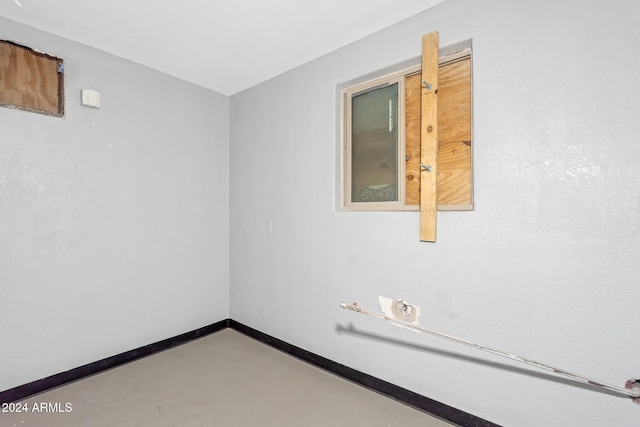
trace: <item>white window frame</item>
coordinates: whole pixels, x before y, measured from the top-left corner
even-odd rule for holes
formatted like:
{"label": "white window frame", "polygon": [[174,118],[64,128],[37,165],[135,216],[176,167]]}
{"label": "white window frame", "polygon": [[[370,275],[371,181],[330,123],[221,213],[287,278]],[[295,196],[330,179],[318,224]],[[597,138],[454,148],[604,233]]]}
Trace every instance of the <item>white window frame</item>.
{"label": "white window frame", "polygon": [[[348,87],[342,90],[341,96],[343,113],[342,118],[342,146],[343,150],[342,175],[342,209],[357,211],[383,211],[388,210],[392,211],[409,210],[414,211],[419,210],[419,206],[406,204],[406,192],[405,177],[406,173],[405,162],[406,151],[405,132],[406,128],[405,111],[405,77],[420,70],[422,65],[418,64],[409,68]],[[398,83],[397,124],[398,128],[397,169],[397,201],[352,202],[351,185],[352,185],[351,138],[352,97],[365,91]]]}

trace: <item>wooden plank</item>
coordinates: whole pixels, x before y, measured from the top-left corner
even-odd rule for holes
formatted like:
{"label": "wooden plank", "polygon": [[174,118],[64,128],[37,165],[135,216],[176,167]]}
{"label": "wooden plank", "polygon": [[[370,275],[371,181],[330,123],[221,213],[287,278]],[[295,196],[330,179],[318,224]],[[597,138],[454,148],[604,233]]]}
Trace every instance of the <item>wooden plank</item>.
{"label": "wooden plank", "polygon": [[471,109],[471,57],[462,60],[441,66],[439,70],[438,115],[438,136],[439,140],[438,159],[438,183],[437,202],[439,210],[473,210],[471,126],[472,128]]}
{"label": "wooden plank", "polygon": [[405,78],[405,119],[406,123],[405,136],[405,182],[406,194],[405,199],[407,205],[418,206],[420,201],[420,151],[421,129],[421,74],[418,73]]}
{"label": "wooden plank", "polygon": [[471,59],[467,58],[463,60],[441,66],[439,70],[438,125],[439,140],[444,142],[455,141],[471,141]]}
{"label": "wooden plank", "polygon": [[62,76],[58,72],[58,64],[63,61],[44,54],[36,52],[28,48],[4,41],[0,41],[0,105],[53,115],[62,115],[63,111],[61,99],[61,87]]}
{"label": "wooden plank", "polygon": [[421,108],[422,113],[421,122],[421,163],[431,169],[421,171],[420,187],[420,241],[436,242],[437,204],[437,184],[438,126],[438,62],[439,36],[438,32],[433,32],[424,36],[422,40],[422,75]]}
{"label": "wooden plank", "polygon": [[[471,146],[470,142],[464,141],[441,142],[439,146],[438,157],[438,191],[437,195],[438,209],[443,210],[463,210],[463,206],[467,210],[472,203],[471,196]],[[457,208],[447,209],[448,206],[456,206]]]}

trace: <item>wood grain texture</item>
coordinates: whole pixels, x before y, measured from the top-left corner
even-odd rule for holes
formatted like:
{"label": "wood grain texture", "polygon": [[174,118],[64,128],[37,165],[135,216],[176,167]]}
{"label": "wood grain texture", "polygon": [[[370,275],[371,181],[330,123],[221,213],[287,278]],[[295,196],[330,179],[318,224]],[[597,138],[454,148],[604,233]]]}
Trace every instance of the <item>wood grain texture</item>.
{"label": "wood grain texture", "polygon": [[405,136],[405,154],[406,158],[405,167],[405,181],[406,195],[405,199],[407,205],[418,206],[420,202],[420,151],[421,129],[421,73],[405,77],[405,119],[406,123]]}
{"label": "wood grain texture", "polygon": [[438,207],[441,210],[445,210],[447,206],[458,207],[448,210],[462,210],[472,204],[471,193],[471,144],[466,141],[455,141],[445,142],[441,141],[439,146],[438,155],[438,195],[437,193]]}
{"label": "wood grain texture", "polygon": [[471,57],[462,60],[441,66],[439,70],[438,117],[438,136],[439,140],[438,157],[438,185],[437,202],[439,210],[473,210],[472,165],[472,150],[471,85]]}
{"label": "wood grain texture", "polygon": [[62,77],[58,72],[58,64],[60,60],[8,42],[0,41],[0,104],[20,109],[54,115],[61,115],[61,81]]}
{"label": "wood grain texture", "polygon": [[424,36],[422,40],[422,81],[429,85],[428,87],[423,83],[421,90],[421,109],[422,113],[421,126],[421,163],[431,167],[430,171],[422,170],[420,176],[420,241],[436,242],[437,210],[437,184],[438,126],[438,64],[439,36],[438,32],[433,32]]}
{"label": "wood grain texture", "polygon": [[438,120],[439,130],[439,140],[444,142],[457,141],[471,141],[471,80],[471,59],[467,58],[463,60],[441,66],[439,70],[439,94],[438,103],[439,115]]}
{"label": "wood grain texture", "polygon": [[[438,81],[438,143],[437,210],[473,210],[472,152],[471,79],[471,58],[467,57],[459,61],[439,66]],[[406,204],[417,206],[420,202],[420,181],[412,179],[419,170],[419,157],[421,134],[421,75],[410,75],[405,78],[406,110]]]}

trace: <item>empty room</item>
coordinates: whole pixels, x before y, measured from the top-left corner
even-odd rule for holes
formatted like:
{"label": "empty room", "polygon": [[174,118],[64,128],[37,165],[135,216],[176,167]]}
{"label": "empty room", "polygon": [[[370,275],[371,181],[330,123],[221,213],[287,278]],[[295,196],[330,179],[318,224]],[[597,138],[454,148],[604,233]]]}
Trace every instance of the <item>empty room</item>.
{"label": "empty room", "polygon": [[633,326],[640,302],[640,47],[640,3],[629,0],[602,1],[412,0],[393,3],[361,0],[167,1],[1,0],[0,13],[0,426],[517,426],[637,426],[640,422],[640,345]]}

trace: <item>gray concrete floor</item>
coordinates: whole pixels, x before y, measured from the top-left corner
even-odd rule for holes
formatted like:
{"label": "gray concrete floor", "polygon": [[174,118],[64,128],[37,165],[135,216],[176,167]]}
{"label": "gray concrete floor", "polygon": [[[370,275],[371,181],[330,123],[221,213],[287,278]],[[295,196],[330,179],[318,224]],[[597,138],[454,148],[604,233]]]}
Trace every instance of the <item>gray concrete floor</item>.
{"label": "gray concrete floor", "polygon": [[[360,426],[444,427],[452,425],[417,410],[375,393],[283,353],[230,329],[227,329],[183,345],[38,395],[21,402],[29,411],[25,413],[0,413],[0,426],[72,427],[77,426],[192,426],[241,427],[246,426],[309,427]],[[33,412],[34,406],[39,409],[43,403],[50,412]]]}

